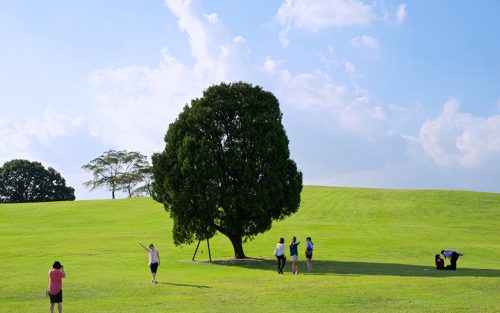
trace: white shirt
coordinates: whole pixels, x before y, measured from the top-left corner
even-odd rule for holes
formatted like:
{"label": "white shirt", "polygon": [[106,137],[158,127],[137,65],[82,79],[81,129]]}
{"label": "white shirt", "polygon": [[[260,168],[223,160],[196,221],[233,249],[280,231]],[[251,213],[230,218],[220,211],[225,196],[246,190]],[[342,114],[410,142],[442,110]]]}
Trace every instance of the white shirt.
{"label": "white shirt", "polygon": [[278,243],[276,247],[273,255],[275,256],[279,256],[284,255],[284,244],[282,243]]}
{"label": "white shirt", "polygon": [[155,263],[159,263],[159,255],[158,250],[154,249],[149,249],[149,262],[150,264]]}

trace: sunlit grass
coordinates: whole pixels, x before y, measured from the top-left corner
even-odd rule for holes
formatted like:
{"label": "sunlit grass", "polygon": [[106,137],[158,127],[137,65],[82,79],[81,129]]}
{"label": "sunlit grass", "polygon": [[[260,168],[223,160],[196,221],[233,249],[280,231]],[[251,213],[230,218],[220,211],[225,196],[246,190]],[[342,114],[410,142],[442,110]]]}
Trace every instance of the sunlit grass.
{"label": "sunlit grass", "polygon": [[[159,204],[148,198],[6,205],[0,205],[0,295],[0,312],[48,312],[48,300],[44,295],[48,272],[54,260],[61,260],[69,276],[64,281],[64,312],[358,312],[362,311],[395,312],[500,312],[500,194],[453,191],[413,191],[322,187],[305,186],[302,197],[302,205],[298,213],[282,221],[274,223],[272,230],[245,244],[245,253],[254,258],[247,260],[232,260],[233,251],[229,240],[220,234],[209,241],[214,262],[209,263],[206,242],[201,243],[196,262],[190,261],[196,246],[174,247],[171,236],[172,222]],[[287,263],[285,275],[276,275],[272,253],[279,236],[289,240],[292,235],[303,241],[310,235],[315,245],[314,273],[306,273],[303,254],[305,242],[301,244],[301,274],[296,276],[290,274],[290,263]],[[457,249],[466,255],[458,261],[458,271],[436,271],[433,267],[434,253],[447,248]],[[139,247],[138,242],[156,244],[162,259],[158,274],[159,285],[151,285],[147,264],[147,254]]]}

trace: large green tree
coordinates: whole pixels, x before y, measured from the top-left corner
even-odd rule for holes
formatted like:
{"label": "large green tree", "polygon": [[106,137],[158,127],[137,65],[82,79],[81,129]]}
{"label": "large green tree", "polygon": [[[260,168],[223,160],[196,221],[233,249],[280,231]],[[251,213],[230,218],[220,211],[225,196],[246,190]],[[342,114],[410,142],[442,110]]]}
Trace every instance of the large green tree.
{"label": "large green tree", "polygon": [[299,207],[302,187],[302,175],[289,154],[289,142],[282,123],[282,116],[277,99],[272,93],[265,91],[260,87],[241,82],[211,86],[203,94],[203,98],[191,100],[191,106],[186,106],[174,123],[170,124],[165,139],[166,145],[164,151],[153,156],[154,198],[164,204],[165,209],[170,212],[174,222],[173,232],[174,242],[178,245],[209,238],[218,231],[228,237],[233,246],[235,258],[245,258],[242,243],[258,234],[270,230],[273,220],[279,220],[297,211]]}
{"label": "large green tree", "polygon": [[0,202],[9,203],[37,202],[56,201],[75,200],[74,188],[67,186],[64,178],[54,169],[50,167],[46,168],[39,162],[34,162],[26,160],[16,159],[5,163],[0,169]]}
{"label": "large green tree", "polygon": [[135,188],[140,182],[144,180],[144,173],[150,166],[146,156],[134,151],[130,152],[125,150],[118,151],[114,150],[108,150],[82,167],[86,171],[93,173],[93,179],[83,183],[92,190],[103,187],[110,191],[114,200],[116,191],[121,190],[128,193],[129,198],[134,194]]}

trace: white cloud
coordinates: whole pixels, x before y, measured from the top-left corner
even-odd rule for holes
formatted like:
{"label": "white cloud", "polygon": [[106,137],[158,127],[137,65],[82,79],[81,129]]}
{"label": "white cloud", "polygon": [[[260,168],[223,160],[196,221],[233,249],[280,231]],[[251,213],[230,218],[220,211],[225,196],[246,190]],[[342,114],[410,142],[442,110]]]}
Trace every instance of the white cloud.
{"label": "white cloud", "polygon": [[420,129],[419,139],[422,146],[435,163],[444,166],[456,164],[466,167],[472,167],[481,165],[483,161],[490,157],[498,157],[500,154],[500,115],[495,115],[485,118],[479,117],[475,117],[470,114],[460,112],[460,107],[457,99],[452,98],[445,103],[443,110],[438,118],[425,122]]}
{"label": "white cloud", "polygon": [[400,4],[396,12],[397,20],[400,24],[401,23],[405,20],[407,14],[406,11],[406,4]]}
{"label": "white cloud", "polygon": [[142,151],[149,153],[160,149],[162,144],[162,134],[166,131],[168,124],[172,122],[185,105],[193,98],[200,97],[203,89],[217,81],[216,75],[207,77],[198,74],[197,65],[190,67],[183,64],[164,50],[162,59],[158,67],[153,68],[134,66],[96,71],[93,80],[99,82],[96,86],[96,98],[98,102],[97,116],[94,120],[94,134],[99,137],[105,142],[116,147]]}
{"label": "white cloud", "polygon": [[215,13],[211,13],[213,14],[204,14],[204,16],[210,23],[215,24],[219,22],[219,19],[217,14]]}
{"label": "white cloud", "polygon": [[34,155],[30,148],[35,144],[47,145],[52,141],[60,137],[70,135],[76,129],[81,128],[81,117],[60,114],[50,109],[46,109],[43,113],[42,117],[37,119],[33,118],[28,119],[25,123],[18,123],[10,121],[4,119],[0,119],[0,161],[4,162],[14,158],[34,159]]}
{"label": "white cloud", "polygon": [[333,120],[338,122],[341,128],[354,133],[371,136],[375,134],[380,127],[381,123],[385,122],[386,116],[382,107],[373,104],[370,98],[365,91],[335,83],[331,76],[320,71],[308,72],[293,74],[288,70],[280,67],[281,63],[270,58],[267,58],[263,68],[274,77],[273,82],[276,90],[276,94],[282,104],[299,108],[305,110],[324,110],[330,114]]}
{"label": "white cloud", "polygon": [[360,1],[352,0],[286,0],[279,9],[276,16],[282,25],[289,25],[293,27],[302,28],[314,31],[329,27],[337,27],[357,25],[366,25],[370,23],[373,18],[372,7]]}
{"label": "white cloud", "polygon": [[202,91],[209,86],[223,81],[242,80],[251,66],[247,64],[251,52],[246,45],[243,37],[224,38],[213,31],[219,31],[210,23],[204,23],[204,18],[192,14],[189,1],[166,0],[166,6],[177,17],[179,29],[187,34],[191,52],[194,59],[194,65],[186,64],[170,54],[166,47],[162,52],[162,58],[157,67],[130,66],[97,70],[89,79],[93,84],[95,97],[97,101],[95,109],[97,113],[94,119],[92,132],[106,143],[115,147],[150,153],[163,148],[163,138],[169,123],[173,122],[184,106],[192,99],[202,97]]}
{"label": "white cloud", "polygon": [[344,68],[346,72],[347,73],[351,76],[355,76],[356,74],[356,69],[355,65],[348,61],[347,60],[344,64]]}
{"label": "white cloud", "polygon": [[363,34],[362,36],[355,37],[351,39],[350,44],[352,47],[359,48],[363,48],[367,49],[378,50],[379,48],[379,40],[374,37],[367,35]]}
{"label": "white cloud", "polygon": [[165,4],[169,9],[178,19],[178,25],[181,30],[187,33],[192,55],[196,60],[195,71],[196,69],[198,75],[202,75],[205,71],[212,71],[216,68],[212,61],[213,56],[210,56],[208,49],[208,43],[211,39],[209,34],[201,21],[192,15],[190,8],[191,0],[165,0]]}
{"label": "white cloud", "polygon": [[242,43],[242,44],[246,43],[246,39],[245,38],[241,36],[238,36],[234,38],[233,41],[235,43]]}
{"label": "white cloud", "polygon": [[265,72],[272,74],[276,73],[277,71],[280,67],[282,63],[282,61],[273,60],[271,57],[267,57],[262,68]]}
{"label": "white cloud", "polygon": [[47,144],[51,140],[61,136],[68,135],[72,129],[77,128],[81,125],[82,119],[81,117],[76,117],[58,113],[50,109],[46,109],[43,113],[42,119],[29,119],[24,126],[24,132],[28,135],[32,136],[38,139],[40,143]]}
{"label": "white cloud", "polygon": [[288,33],[293,28],[305,29],[312,31],[317,31],[325,28],[334,27],[340,27],[358,25],[369,25],[374,16],[372,10],[372,6],[364,4],[363,2],[355,0],[286,0],[279,9],[276,15],[277,19],[283,27],[279,37],[281,44],[285,47],[289,45]]}
{"label": "white cloud", "polygon": [[289,25],[285,27],[284,27],[282,31],[280,32],[279,37],[279,41],[282,47],[288,47],[289,43],[290,42],[288,37],[288,33],[291,27]]}
{"label": "white cloud", "polygon": [[[189,65],[172,56],[166,48],[162,52],[162,58],[157,67],[133,66],[96,70],[90,79],[93,84],[95,97],[97,101],[92,122],[92,132],[106,144],[116,148],[140,151],[148,154],[163,148],[162,138],[168,126],[190,100],[201,96],[204,89],[211,85],[225,81],[244,80],[248,76],[252,82],[270,81],[265,87],[276,94],[282,104],[297,107],[306,110],[325,110],[342,128],[355,133],[372,135],[374,131],[386,119],[384,111],[381,107],[373,104],[365,91],[335,83],[332,77],[320,71],[307,72],[295,74],[282,67],[284,62],[267,57],[261,67],[255,67],[250,60],[250,52],[243,37],[226,38],[219,36],[221,30],[212,28],[211,23],[203,23],[204,18],[194,16],[191,12],[188,1],[165,1],[169,9],[177,16],[179,28],[187,34],[195,64]],[[346,70],[355,73],[355,65],[345,64]]]}

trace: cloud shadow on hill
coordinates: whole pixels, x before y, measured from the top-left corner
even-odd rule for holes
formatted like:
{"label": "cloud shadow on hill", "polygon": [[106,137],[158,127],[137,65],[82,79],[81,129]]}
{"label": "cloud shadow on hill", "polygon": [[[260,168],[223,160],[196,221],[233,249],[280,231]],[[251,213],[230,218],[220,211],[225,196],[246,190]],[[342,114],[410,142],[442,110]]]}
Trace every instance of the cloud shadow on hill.
{"label": "cloud shadow on hill", "polygon": [[[474,277],[500,277],[500,270],[494,269],[460,268],[460,262],[457,263],[458,269],[454,271],[446,270],[437,271],[433,266],[412,265],[410,264],[378,263],[349,261],[313,260],[313,267],[314,271],[311,273],[307,273],[307,269],[305,261],[299,261],[299,271],[308,275],[326,275],[330,274],[341,275],[363,275],[386,276],[421,277],[434,277],[438,278],[447,277],[463,277],[467,276]],[[223,266],[233,266],[259,270],[276,271],[276,261],[268,259],[248,258],[249,259],[238,260],[234,259],[216,260],[211,263]],[[291,263],[287,258],[285,270],[290,273]]]}

